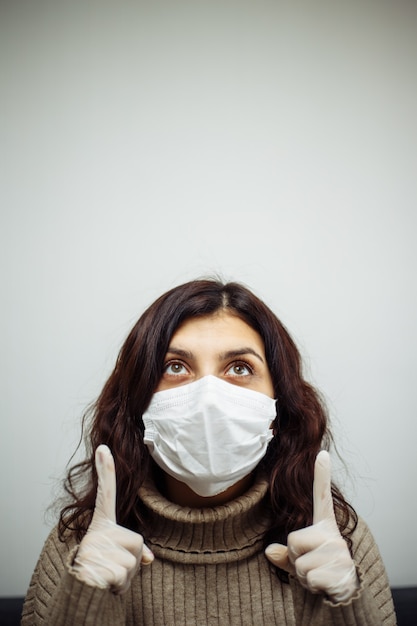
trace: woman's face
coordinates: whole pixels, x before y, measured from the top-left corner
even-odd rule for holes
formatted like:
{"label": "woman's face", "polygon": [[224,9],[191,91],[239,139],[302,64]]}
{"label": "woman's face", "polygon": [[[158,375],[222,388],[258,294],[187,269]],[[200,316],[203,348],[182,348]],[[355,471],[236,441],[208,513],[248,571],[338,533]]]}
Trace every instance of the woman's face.
{"label": "woman's face", "polygon": [[214,375],[227,382],[260,392],[272,398],[274,394],[272,380],[266,360],[263,340],[255,330],[240,318],[228,311],[221,311],[206,316],[187,319],[174,333],[165,357],[163,374],[156,391],[164,390],[188,384],[208,375]]}

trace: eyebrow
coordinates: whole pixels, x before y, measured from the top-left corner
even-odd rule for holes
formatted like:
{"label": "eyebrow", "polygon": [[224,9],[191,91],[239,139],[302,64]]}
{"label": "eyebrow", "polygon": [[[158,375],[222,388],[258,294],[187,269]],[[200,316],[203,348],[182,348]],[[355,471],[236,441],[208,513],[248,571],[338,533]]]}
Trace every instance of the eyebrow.
{"label": "eyebrow", "polygon": [[[253,355],[263,363],[264,363],[264,360],[259,353],[256,352],[253,348],[249,347],[242,347],[242,348],[230,350],[220,354],[219,356],[219,360],[225,360],[242,356],[249,354]],[[192,360],[194,356],[192,352],[178,348],[174,346],[170,346],[166,352],[170,354],[176,355],[183,358]]]}
{"label": "eyebrow", "polygon": [[264,363],[264,359],[253,349],[249,347],[244,347],[242,348],[228,351],[221,354],[220,357],[222,359],[226,359],[233,358],[246,355],[246,354],[250,354],[254,356],[259,359],[262,363]]}
{"label": "eyebrow", "polygon": [[169,346],[166,354],[172,354],[183,358],[193,360],[194,356],[192,352],[181,349],[174,346]]}

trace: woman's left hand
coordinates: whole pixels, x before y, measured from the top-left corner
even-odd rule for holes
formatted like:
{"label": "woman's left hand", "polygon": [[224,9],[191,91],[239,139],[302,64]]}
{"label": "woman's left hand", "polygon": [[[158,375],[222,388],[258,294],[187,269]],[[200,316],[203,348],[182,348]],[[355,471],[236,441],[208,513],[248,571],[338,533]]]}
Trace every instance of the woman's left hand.
{"label": "woman's left hand", "polygon": [[273,564],[297,577],[301,584],[313,593],[325,593],[333,602],[343,602],[349,600],[359,586],[355,565],[350,555],[348,547],[339,530],[335,517],[331,490],[330,457],[327,451],[321,451],[316,458],[314,471],[313,494],[313,524],[308,527],[289,533],[287,546],[279,544],[270,544],[266,549],[265,553],[267,557]]}

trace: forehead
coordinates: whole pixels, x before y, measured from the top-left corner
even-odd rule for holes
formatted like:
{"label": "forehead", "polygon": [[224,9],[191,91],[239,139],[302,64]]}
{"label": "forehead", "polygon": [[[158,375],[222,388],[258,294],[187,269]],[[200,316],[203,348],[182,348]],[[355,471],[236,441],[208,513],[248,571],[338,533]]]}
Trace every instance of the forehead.
{"label": "forehead", "polygon": [[209,344],[215,346],[220,344],[234,346],[238,344],[255,346],[259,349],[263,351],[264,347],[263,341],[259,333],[237,315],[227,311],[221,311],[213,314],[191,318],[184,321],[177,329],[172,336],[170,344],[179,347],[179,343]]}

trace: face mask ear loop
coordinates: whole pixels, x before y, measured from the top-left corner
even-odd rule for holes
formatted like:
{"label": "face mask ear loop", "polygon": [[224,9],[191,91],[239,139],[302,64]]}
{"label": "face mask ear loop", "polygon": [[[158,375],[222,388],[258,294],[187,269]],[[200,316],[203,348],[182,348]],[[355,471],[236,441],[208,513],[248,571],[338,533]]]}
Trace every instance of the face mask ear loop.
{"label": "face mask ear loop", "polygon": [[289,417],[287,411],[284,412],[280,410],[280,403],[278,398],[276,401],[276,417],[274,421],[274,425],[273,432],[274,430],[274,435],[278,435],[286,429],[288,425],[289,421]]}

